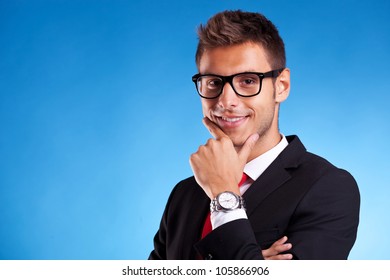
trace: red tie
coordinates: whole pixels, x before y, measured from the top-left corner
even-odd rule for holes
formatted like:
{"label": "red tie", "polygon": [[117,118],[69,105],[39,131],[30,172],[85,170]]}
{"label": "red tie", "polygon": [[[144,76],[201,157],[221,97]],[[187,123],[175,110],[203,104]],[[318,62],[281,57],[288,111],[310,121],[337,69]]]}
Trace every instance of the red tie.
{"label": "red tie", "polygon": [[[212,231],[211,219],[210,218],[210,214],[209,212],[206,218],[202,233],[201,238],[203,239],[206,235]],[[247,174],[243,173],[241,180],[238,185],[240,188],[242,185],[248,178]]]}

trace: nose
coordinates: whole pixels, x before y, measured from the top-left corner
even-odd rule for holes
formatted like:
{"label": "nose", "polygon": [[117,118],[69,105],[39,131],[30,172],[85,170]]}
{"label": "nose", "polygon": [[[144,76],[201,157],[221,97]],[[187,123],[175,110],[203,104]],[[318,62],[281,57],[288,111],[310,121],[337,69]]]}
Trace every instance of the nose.
{"label": "nose", "polygon": [[236,94],[231,85],[229,82],[226,82],[223,87],[221,95],[218,98],[218,105],[223,108],[227,109],[230,108],[235,107],[238,105],[239,101],[239,96]]}

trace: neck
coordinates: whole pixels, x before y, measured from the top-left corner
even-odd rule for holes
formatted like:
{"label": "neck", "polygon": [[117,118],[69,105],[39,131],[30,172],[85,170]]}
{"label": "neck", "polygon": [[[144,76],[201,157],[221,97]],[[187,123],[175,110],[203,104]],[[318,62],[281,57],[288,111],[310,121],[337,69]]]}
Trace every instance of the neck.
{"label": "neck", "polygon": [[[255,145],[252,149],[247,161],[248,162],[274,148],[277,144],[279,144],[282,138],[282,137],[279,131],[278,126],[272,126],[265,134],[261,135],[260,136]],[[237,153],[241,150],[242,146],[235,146]]]}
{"label": "neck", "polygon": [[280,134],[279,130],[274,131],[271,135],[263,135],[265,136],[259,138],[254,147],[249,157],[248,158],[248,162],[274,148],[277,144],[279,144],[282,138],[281,134]]}

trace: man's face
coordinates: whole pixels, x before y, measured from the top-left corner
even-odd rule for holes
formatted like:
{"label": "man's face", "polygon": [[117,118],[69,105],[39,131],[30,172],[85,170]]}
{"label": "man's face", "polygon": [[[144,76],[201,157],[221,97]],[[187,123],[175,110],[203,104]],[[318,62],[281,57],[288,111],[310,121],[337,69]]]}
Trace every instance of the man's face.
{"label": "man's face", "polygon": [[[273,78],[264,78],[260,94],[252,97],[242,97],[237,95],[232,88],[229,83],[225,84],[222,94],[214,99],[207,99],[201,98],[203,114],[220,127],[230,138],[236,147],[241,147],[250,135],[257,132],[260,136],[261,142],[267,141],[267,138],[274,137],[279,134],[277,121],[278,115],[278,103],[283,101],[288,96],[288,90],[286,95],[283,100],[277,95],[281,88],[278,85],[279,77],[274,85]],[[199,63],[199,72],[202,74],[213,74],[227,76],[243,72],[266,72],[273,70],[268,62],[264,49],[259,44],[245,43],[247,44],[225,47],[221,47],[210,50],[206,50],[202,56]]]}

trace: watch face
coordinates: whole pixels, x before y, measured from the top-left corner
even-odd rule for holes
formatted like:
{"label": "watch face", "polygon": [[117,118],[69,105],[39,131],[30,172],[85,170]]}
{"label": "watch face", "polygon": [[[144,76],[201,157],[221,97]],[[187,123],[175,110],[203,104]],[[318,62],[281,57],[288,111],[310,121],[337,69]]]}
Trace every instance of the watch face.
{"label": "watch face", "polygon": [[225,193],[221,193],[218,197],[218,202],[221,207],[225,209],[233,209],[237,207],[239,203],[239,201],[238,197],[234,194],[230,192],[223,192]]}

